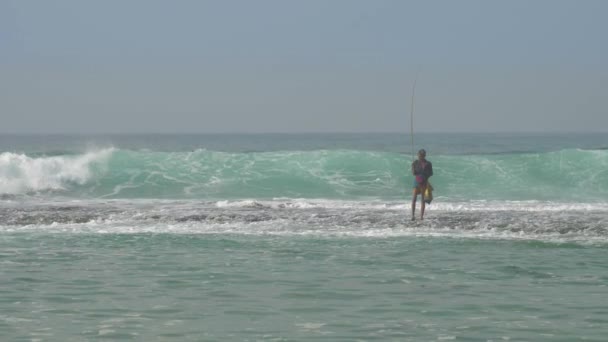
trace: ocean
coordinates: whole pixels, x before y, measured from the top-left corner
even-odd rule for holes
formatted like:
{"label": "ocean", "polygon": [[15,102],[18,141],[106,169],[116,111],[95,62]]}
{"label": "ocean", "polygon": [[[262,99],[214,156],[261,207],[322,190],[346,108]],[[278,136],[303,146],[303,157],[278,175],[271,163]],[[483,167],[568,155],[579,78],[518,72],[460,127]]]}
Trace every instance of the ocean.
{"label": "ocean", "polygon": [[412,147],[407,133],[317,134],[0,135],[0,341],[366,341],[607,341],[608,329],[608,133],[550,133],[489,134],[423,133],[415,135],[415,150],[425,148],[434,169],[434,200],[427,208],[425,220],[410,221]]}

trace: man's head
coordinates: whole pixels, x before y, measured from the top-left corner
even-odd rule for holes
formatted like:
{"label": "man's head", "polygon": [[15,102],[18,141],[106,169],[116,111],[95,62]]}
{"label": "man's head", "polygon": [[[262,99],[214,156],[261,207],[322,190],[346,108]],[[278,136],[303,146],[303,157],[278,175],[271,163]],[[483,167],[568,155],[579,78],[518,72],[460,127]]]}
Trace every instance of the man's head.
{"label": "man's head", "polygon": [[426,155],[426,151],[424,149],[420,149],[418,152],[418,158],[421,160],[425,159]]}

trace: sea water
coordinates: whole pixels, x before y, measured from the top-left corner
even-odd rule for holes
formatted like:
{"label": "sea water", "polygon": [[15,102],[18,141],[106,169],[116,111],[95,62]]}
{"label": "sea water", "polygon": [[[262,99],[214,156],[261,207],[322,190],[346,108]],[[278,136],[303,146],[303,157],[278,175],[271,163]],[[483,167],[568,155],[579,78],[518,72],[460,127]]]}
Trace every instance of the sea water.
{"label": "sea water", "polygon": [[415,341],[454,340],[477,341],[606,341],[608,331],[608,134],[418,134],[414,151],[424,147],[434,169],[435,198],[422,221],[410,221],[412,147],[406,134],[132,135],[100,136],[0,136],[0,341],[83,341],[94,340],[191,341],[369,341],[374,340]]}

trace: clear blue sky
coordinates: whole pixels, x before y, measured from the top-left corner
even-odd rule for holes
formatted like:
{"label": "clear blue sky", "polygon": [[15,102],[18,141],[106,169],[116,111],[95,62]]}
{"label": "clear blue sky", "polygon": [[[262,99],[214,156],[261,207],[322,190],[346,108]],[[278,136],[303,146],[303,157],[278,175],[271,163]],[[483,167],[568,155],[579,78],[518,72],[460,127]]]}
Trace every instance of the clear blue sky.
{"label": "clear blue sky", "polygon": [[339,0],[273,1],[153,1],[149,0],[111,1],[37,1],[1,0],[0,5],[0,110],[3,120],[0,133],[187,132],[409,131],[410,92],[416,70],[420,68],[416,99],[416,128],[420,131],[608,131],[608,1],[371,1]]}

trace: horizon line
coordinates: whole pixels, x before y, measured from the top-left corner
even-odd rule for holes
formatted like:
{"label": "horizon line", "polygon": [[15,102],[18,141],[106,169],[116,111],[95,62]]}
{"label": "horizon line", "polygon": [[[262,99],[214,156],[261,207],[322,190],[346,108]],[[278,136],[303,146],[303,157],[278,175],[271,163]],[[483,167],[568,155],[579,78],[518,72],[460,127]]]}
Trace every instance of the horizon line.
{"label": "horizon line", "polygon": [[[0,132],[0,136],[58,136],[63,136],[70,135],[74,136],[89,135],[184,135],[286,135],[343,134],[397,134],[410,135],[410,132],[396,131],[297,131],[293,132],[283,131],[253,132],[242,131],[198,132],[170,132],[153,131],[149,132]],[[591,131],[575,130],[570,131],[564,130],[558,130],[554,131],[419,131],[414,134],[586,134],[607,134],[608,131],[595,130]]]}

